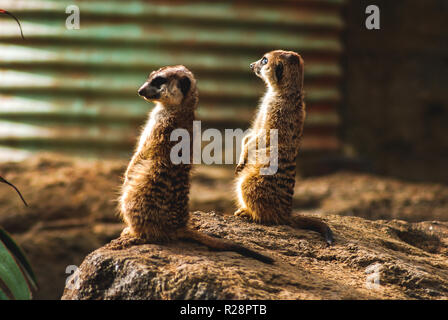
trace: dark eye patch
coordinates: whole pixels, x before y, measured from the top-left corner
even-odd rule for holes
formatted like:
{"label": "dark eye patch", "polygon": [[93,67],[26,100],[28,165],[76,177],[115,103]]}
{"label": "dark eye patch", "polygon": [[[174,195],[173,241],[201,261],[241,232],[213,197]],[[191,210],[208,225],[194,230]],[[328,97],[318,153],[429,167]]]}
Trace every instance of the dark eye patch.
{"label": "dark eye patch", "polygon": [[184,77],[179,80],[178,85],[182,92],[184,96],[187,94],[191,86],[191,82],[189,78],[188,77]]}
{"label": "dark eye patch", "polygon": [[162,87],[160,86],[164,84],[167,82],[167,79],[159,76],[152,80],[152,81],[150,85],[154,87],[158,88]]}
{"label": "dark eye patch", "polygon": [[268,63],[268,59],[265,57],[263,57],[261,61],[261,64],[264,65]]}

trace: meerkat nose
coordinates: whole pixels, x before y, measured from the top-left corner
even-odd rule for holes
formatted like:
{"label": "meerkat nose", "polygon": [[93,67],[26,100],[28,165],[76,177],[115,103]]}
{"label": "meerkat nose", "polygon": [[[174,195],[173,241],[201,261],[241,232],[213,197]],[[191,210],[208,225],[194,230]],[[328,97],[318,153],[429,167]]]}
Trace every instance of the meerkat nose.
{"label": "meerkat nose", "polygon": [[138,93],[140,96],[144,96],[146,92],[147,86],[145,83],[144,85],[139,88]]}
{"label": "meerkat nose", "polygon": [[253,70],[255,65],[255,63],[251,63],[250,65],[250,69]]}

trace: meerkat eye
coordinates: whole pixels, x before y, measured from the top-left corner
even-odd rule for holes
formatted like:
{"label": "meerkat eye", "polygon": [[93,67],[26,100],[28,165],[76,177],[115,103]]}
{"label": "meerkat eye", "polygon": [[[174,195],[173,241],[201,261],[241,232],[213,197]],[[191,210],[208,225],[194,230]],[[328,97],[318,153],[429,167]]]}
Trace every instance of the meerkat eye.
{"label": "meerkat eye", "polygon": [[166,83],[167,81],[167,79],[159,76],[160,77],[157,77],[151,82],[151,86],[158,88],[162,87],[160,86]]}
{"label": "meerkat eye", "polygon": [[261,61],[261,64],[264,65],[268,63],[268,59],[265,57],[263,57]]}

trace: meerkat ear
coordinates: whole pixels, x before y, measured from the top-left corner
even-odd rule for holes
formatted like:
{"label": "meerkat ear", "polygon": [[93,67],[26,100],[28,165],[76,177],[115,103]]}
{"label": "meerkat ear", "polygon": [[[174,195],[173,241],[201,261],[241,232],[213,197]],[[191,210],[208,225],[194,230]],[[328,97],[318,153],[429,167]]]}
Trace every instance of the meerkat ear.
{"label": "meerkat ear", "polygon": [[287,61],[291,64],[300,64],[300,58],[296,55],[292,54],[288,54],[286,55]]}
{"label": "meerkat ear", "polygon": [[188,92],[191,86],[191,82],[189,78],[188,77],[184,77],[179,80],[179,87],[183,94],[185,96]]}
{"label": "meerkat ear", "polygon": [[298,57],[299,72],[301,73],[300,78],[300,90],[304,89],[303,88],[304,82],[304,62],[301,56]]}
{"label": "meerkat ear", "polygon": [[304,62],[301,56],[296,54],[287,54],[285,58],[286,58],[288,62],[292,65],[297,65],[299,69],[300,75],[299,82],[300,80],[299,86],[301,90],[303,89],[304,77]]}
{"label": "meerkat ear", "polygon": [[284,68],[282,63],[280,62],[279,62],[276,67],[275,69],[276,79],[277,77],[277,82],[280,82],[283,76],[283,70]]}

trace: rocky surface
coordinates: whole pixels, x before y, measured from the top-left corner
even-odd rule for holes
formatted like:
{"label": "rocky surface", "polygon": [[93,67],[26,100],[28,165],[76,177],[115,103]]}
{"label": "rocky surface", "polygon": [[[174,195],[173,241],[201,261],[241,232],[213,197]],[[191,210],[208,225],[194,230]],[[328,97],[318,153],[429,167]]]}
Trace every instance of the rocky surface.
{"label": "rocky surface", "polygon": [[[448,223],[427,222],[423,223],[408,223],[400,220],[374,222],[355,217],[330,216],[325,218],[336,234],[336,244],[328,248],[317,233],[303,230],[296,230],[288,226],[264,226],[246,222],[238,218],[211,213],[195,212],[192,217],[201,231],[234,240],[271,256],[276,260],[275,265],[269,265],[229,252],[211,252],[202,246],[189,243],[173,243],[166,245],[144,244],[121,250],[110,249],[107,245],[89,254],[79,268],[77,287],[65,290],[62,299],[411,299],[448,299]],[[377,264],[379,281],[378,286],[366,283],[368,267]]]}
{"label": "rocky surface", "polygon": [[[118,236],[123,227],[116,214],[116,200],[126,161],[98,161],[65,157],[52,154],[32,156],[24,162],[0,164],[0,174],[18,186],[31,207],[26,208],[10,187],[0,184],[0,225],[10,232],[27,254],[37,276],[40,288],[35,295],[35,299],[59,299],[63,293],[65,281],[69,275],[66,271],[69,265],[79,266],[87,255]],[[298,178],[294,198],[295,213],[322,215],[338,228],[338,215],[363,217],[372,220],[363,222],[369,225],[393,223],[374,219],[399,219],[411,222],[431,221],[435,220],[442,221],[434,230],[439,229],[448,221],[448,187],[440,184],[424,183],[412,183],[395,179],[364,174],[344,172],[320,177]],[[215,211],[226,216],[234,212],[232,195],[233,181],[233,168],[229,166],[196,166],[193,175],[190,206],[191,211],[200,210],[206,212]],[[315,234],[315,241],[307,243],[301,241],[290,245],[298,255],[294,261],[303,255],[312,254],[313,259],[320,259],[320,252],[327,252]],[[213,223],[202,225],[203,229],[219,236],[220,231],[212,229]],[[195,248],[203,256],[209,252],[202,247],[188,244],[185,249]],[[402,233],[406,243],[412,242],[415,233]],[[293,231],[296,239],[314,232]],[[346,224],[352,229],[352,224],[362,220],[347,217]],[[352,236],[348,233],[347,238],[359,239],[364,230],[355,228],[360,235]],[[282,227],[268,227],[270,234],[280,232]],[[286,235],[279,240],[282,245],[291,237]],[[240,257],[236,254],[221,253],[225,257]],[[418,247],[418,236],[411,246]],[[429,222],[411,225],[416,228]],[[378,243],[373,242],[370,246],[374,250]],[[303,265],[303,270],[309,270],[310,266]],[[255,245],[249,244],[255,249],[263,249]],[[337,245],[328,254],[336,252]],[[226,236],[232,238],[233,230]],[[319,266],[324,265],[319,261],[314,265]],[[360,268],[360,278],[365,278]],[[228,219],[217,215],[216,219]],[[279,257],[288,258],[282,252]],[[357,251],[353,249],[352,255],[356,255]],[[265,228],[259,225],[252,228]],[[247,261],[243,258],[237,261]]]}

